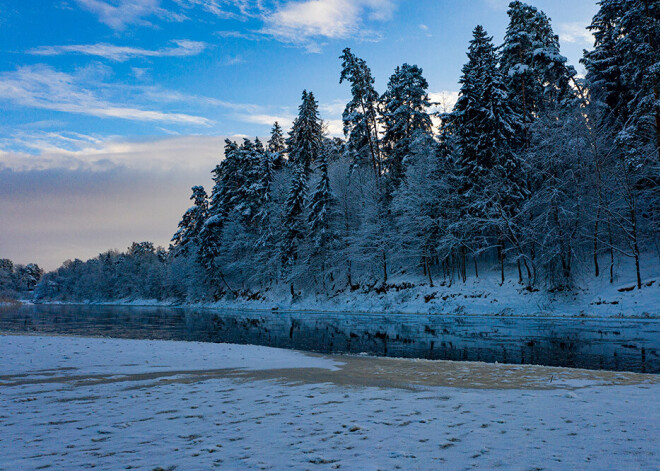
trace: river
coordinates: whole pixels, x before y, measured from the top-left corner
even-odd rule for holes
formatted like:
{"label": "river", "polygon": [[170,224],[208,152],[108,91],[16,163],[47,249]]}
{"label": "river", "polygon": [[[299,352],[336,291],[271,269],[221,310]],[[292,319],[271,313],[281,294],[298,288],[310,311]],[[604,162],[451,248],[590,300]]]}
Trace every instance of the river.
{"label": "river", "polygon": [[17,305],[0,307],[0,331],[103,336],[122,338],[179,340],[252,344],[324,353],[345,353],[395,357],[529,364],[651,373],[660,373],[660,319],[612,318],[516,317],[466,315],[386,314],[228,310],[158,307],[137,307],[97,305]]}

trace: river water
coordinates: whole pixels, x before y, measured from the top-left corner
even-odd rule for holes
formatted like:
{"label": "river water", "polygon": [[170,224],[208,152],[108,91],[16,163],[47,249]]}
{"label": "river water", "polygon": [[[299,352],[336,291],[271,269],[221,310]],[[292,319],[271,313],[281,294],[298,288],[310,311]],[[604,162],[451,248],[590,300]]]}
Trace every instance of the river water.
{"label": "river water", "polygon": [[651,373],[660,373],[660,319],[507,317],[467,315],[427,315],[261,311],[84,305],[21,305],[0,307],[0,331],[103,336],[142,339],[162,339],[252,344],[324,353],[365,353],[378,356],[526,364]]}

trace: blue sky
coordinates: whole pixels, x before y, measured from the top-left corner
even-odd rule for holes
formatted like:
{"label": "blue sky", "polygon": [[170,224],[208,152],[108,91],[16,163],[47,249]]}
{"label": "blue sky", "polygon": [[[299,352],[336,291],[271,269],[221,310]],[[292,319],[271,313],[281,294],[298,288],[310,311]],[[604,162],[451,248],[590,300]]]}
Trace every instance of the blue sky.
{"label": "blue sky", "polygon": [[[295,113],[302,89],[314,90],[330,133],[341,133],[341,113],[348,96],[348,86],[338,84],[341,49],[347,46],[368,62],[382,91],[393,68],[406,61],[422,66],[434,99],[452,101],[473,26],[482,24],[499,44],[507,27],[506,0],[253,0],[0,0],[0,217],[14,219],[13,227],[0,229],[0,257],[7,256],[23,263],[33,260],[52,269],[66,258],[91,256],[108,247],[123,248],[133,240],[151,239],[166,244],[186,204],[191,183],[209,183],[209,172],[220,157],[223,136],[265,136],[275,118],[287,126]],[[550,15],[564,53],[576,67],[583,48],[591,48],[591,39],[584,29],[597,9],[595,1],[541,0],[532,3]],[[134,205],[126,205],[126,195],[134,195]],[[120,221],[126,228],[114,230]]]}

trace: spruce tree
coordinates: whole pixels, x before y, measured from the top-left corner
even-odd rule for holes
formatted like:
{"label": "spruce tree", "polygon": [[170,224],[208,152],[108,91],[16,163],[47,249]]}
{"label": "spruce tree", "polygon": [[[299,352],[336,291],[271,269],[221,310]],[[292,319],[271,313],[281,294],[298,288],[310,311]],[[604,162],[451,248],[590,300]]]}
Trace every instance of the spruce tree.
{"label": "spruce tree", "polygon": [[431,133],[432,124],[428,109],[430,102],[427,92],[428,83],[422,74],[422,69],[415,65],[404,64],[396,68],[394,73],[390,78],[386,91],[381,98],[382,110],[381,122],[384,128],[384,135],[382,141],[384,152],[384,170],[388,173],[390,184],[390,192],[398,186],[405,173],[405,157],[410,154],[411,146],[416,134],[420,133],[427,134]]}
{"label": "spruce tree", "polygon": [[321,265],[320,270],[322,274],[325,270],[325,259],[332,237],[330,233],[330,220],[332,215],[335,198],[330,187],[330,182],[328,170],[328,160],[325,152],[319,156],[318,165],[319,179],[315,190],[310,198],[308,222],[309,226],[310,240],[312,247],[312,257],[321,257]]}
{"label": "spruce tree", "polygon": [[178,230],[171,239],[172,245],[172,251],[175,256],[181,255],[189,253],[191,245],[195,246],[199,245],[198,237],[208,216],[208,200],[206,192],[202,186],[194,186],[192,189],[192,194],[190,198],[193,202],[193,206],[185,212],[178,226]]}
{"label": "spruce tree", "polygon": [[501,51],[500,65],[509,93],[511,104],[521,116],[526,128],[545,107],[563,103],[574,96],[570,81],[575,77],[575,70],[566,64],[567,59],[560,54],[559,40],[553,31],[548,17],[536,8],[519,1],[514,1],[509,4],[508,14],[510,19]]}
{"label": "spruce tree", "polygon": [[290,269],[298,259],[301,244],[305,237],[306,229],[304,214],[306,206],[307,188],[307,173],[304,162],[299,162],[294,163],[292,179],[287,199],[285,203],[283,223],[282,260],[283,267]]}
{"label": "spruce tree", "polygon": [[348,141],[349,148],[353,155],[355,166],[364,163],[371,165],[376,175],[381,175],[381,154],[378,133],[378,104],[379,96],[374,87],[374,79],[365,61],[351,52],[350,48],[345,48],[340,58],[342,62],[342,68],[340,78],[340,83],[347,81],[351,84],[351,100],[347,104],[342,116],[344,128],[344,134]]}
{"label": "spruce tree", "polygon": [[462,69],[462,75],[459,81],[461,85],[459,96],[451,117],[452,128],[458,139],[461,157],[460,161],[464,173],[469,179],[468,185],[473,185],[496,168],[501,175],[510,175],[516,171],[517,164],[512,152],[520,136],[521,123],[520,116],[509,104],[508,91],[501,73],[497,66],[496,48],[481,25],[473,30],[473,38],[470,42],[467,62]]}
{"label": "spruce tree", "polygon": [[449,120],[459,148],[458,166],[462,175],[463,211],[466,216],[490,222],[497,236],[503,277],[504,236],[509,228],[504,222],[515,215],[527,193],[521,160],[516,152],[522,126],[520,115],[511,107],[508,97],[508,91],[501,73],[497,66],[496,48],[482,26],[477,26],[473,32],[473,38],[470,43],[467,62],[462,70],[460,95]]}
{"label": "spruce tree", "polygon": [[306,175],[310,174],[312,164],[318,156],[321,150],[323,135],[323,128],[321,120],[319,116],[318,105],[312,92],[307,92],[305,89],[302,94],[302,102],[299,108],[299,113],[293,124],[287,143],[287,149],[290,162],[294,164],[300,163],[305,171]]}
{"label": "spruce tree", "polygon": [[583,61],[587,70],[586,78],[592,97],[605,105],[607,123],[612,126],[632,152],[639,154],[640,148],[649,143],[655,148],[658,161],[660,161],[660,5],[657,1],[641,0],[602,0],[589,28],[595,36],[595,46],[593,51],[586,52]]}
{"label": "spruce tree", "polygon": [[214,183],[210,198],[208,213],[208,217],[199,235],[200,241],[199,261],[206,271],[211,284],[216,288],[217,269],[215,259],[220,254],[223,228],[228,216],[233,208],[234,197],[237,186],[235,176],[239,172],[240,160],[238,144],[226,138],[224,152],[224,160],[211,172]]}
{"label": "spruce tree", "polygon": [[284,154],[286,147],[284,136],[282,129],[278,122],[276,120],[271,130],[271,135],[266,145],[267,152],[271,154],[271,158],[276,169],[281,168],[284,164]]}

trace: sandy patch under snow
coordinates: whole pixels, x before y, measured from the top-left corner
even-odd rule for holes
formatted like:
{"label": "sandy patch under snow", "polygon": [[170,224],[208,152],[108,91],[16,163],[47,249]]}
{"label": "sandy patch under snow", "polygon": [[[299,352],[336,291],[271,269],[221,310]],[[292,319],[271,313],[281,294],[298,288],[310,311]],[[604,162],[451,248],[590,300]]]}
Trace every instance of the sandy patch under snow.
{"label": "sandy patch under snow", "polygon": [[659,376],[540,367],[318,355],[261,347],[203,343],[31,336],[0,336],[0,469],[74,469],[93,467],[97,469],[208,469],[215,466],[225,469],[494,469],[660,469],[660,435]]}

